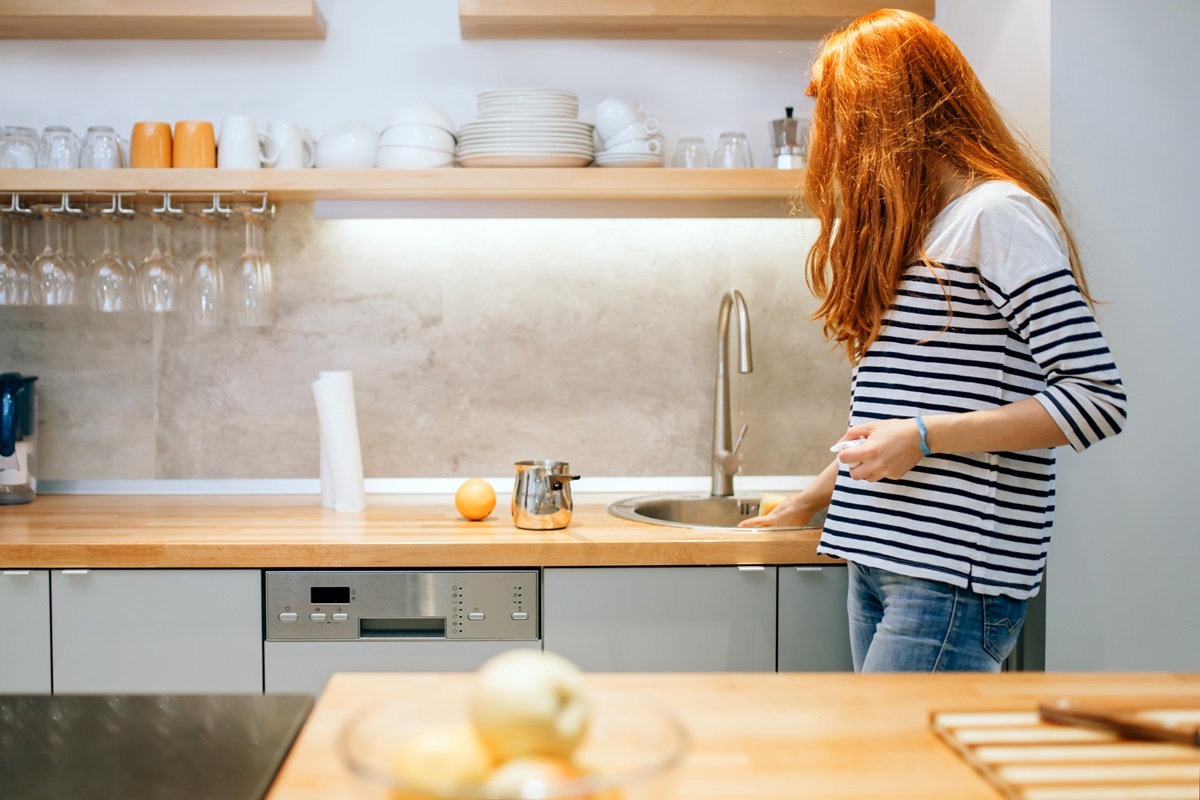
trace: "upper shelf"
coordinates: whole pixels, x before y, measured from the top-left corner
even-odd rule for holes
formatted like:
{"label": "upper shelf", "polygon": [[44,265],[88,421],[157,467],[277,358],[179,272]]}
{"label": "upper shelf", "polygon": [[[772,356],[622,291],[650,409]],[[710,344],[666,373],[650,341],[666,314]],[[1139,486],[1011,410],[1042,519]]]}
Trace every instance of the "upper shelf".
{"label": "upper shelf", "polygon": [[3,0],[0,4],[0,39],[325,39],[326,23],[314,0]]}
{"label": "upper shelf", "polygon": [[802,170],[749,169],[543,168],[512,169],[508,168],[444,169],[421,170],[271,170],[172,169],[68,170],[0,170],[0,194],[19,193],[23,201],[39,198],[54,199],[64,193],[101,196],[113,193],[167,193],[204,199],[214,193],[265,192],[276,202],[328,200],[454,201],[564,201],[605,202],[654,201],[681,205],[692,204],[727,205],[721,216],[780,216],[788,213],[805,177]]}
{"label": "upper shelf", "polygon": [[[589,0],[585,2],[564,2],[560,0],[459,0],[460,28],[464,39],[512,38],[541,39],[675,39],[818,40],[842,22],[879,8],[879,0]],[[933,18],[936,0],[890,0],[888,6],[905,9]]]}

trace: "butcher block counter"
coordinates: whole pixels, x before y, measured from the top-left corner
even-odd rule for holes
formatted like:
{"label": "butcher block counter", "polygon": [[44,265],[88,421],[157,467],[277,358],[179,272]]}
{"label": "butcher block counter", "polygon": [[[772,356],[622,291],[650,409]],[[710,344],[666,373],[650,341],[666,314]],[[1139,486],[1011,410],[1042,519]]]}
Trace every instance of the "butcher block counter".
{"label": "butcher block counter", "polygon": [[[643,673],[639,674],[589,674],[589,685],[666,706],[682,723],[692,739],[689,752],[666,786],[655,786],[655,800],[794,800],[801,798],[876,800],[996,800],[1002,795],[930,729],[931,712],[1036,711],[1038,702],[1068,696],[1200,699],[1200,675],[1043,674],[1033,673],[856,676],[830,673],[754,674]],[[337,737],[347,719],[367,705],[427,692],[470,691],[473,674],[378,674],[338,673],[328,683],[267,795],[267,800],[341,800],[365,796],[338,756]],[[1197,765],[1196,790],[1200,793],[1200,769]]]}
{"label": "butcher block counter", "polygon": [[0,566],[7,568],[282,568],[644,566],[832,563],[815,553],[819,530],[727,532],[653,525],[619,519],[606,513],[605,503],[578,497],[570,527],[556,531],[530,531],[515,528],[503,497],[490,517],[480,522],[468,522],[455,511],[452,496],[371,495],[363,513],[341,513],[321,507],[315,495],[41,495],[31,505],[0,507]]}

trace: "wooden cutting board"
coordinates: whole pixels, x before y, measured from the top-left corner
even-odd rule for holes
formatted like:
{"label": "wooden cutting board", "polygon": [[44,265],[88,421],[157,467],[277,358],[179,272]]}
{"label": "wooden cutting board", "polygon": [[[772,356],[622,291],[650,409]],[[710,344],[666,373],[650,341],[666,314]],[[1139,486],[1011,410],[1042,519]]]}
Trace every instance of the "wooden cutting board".
{"label": "wooden cutting board", "polygon": [[[1197,800],[1200,796],[1200,748],[1171,741],[1153,741],[1151,737],[1176,734],[1200,721],[1200,707],[1193,698],[1141,698],[1134,700],[1072,698],[1043,702],[1042,710],[1061,709],[1081,718],[1079,725],[1050,722],[1037,709],[1007,712],[933,712],[930,727],[1009,800]],[[1140,737],[1121,736],[1117,729]]]}

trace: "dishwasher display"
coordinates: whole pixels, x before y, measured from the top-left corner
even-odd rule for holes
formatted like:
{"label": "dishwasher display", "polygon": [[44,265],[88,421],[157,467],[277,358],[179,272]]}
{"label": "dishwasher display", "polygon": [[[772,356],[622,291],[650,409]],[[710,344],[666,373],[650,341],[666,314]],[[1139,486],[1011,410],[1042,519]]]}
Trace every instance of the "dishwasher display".
{"label": "dishwasher display", "polygon": [[424,571],[267,571],[265,593],[266,641],[358,641],[537,640],[539,636],[538,605],[538,574],[536,570]]}

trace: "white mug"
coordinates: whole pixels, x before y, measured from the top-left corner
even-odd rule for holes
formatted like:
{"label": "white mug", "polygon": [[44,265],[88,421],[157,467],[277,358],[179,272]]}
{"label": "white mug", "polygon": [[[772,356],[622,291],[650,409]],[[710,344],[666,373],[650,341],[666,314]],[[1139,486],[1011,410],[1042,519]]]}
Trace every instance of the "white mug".
{"label": "white mug", "polygon": [[315,163],[315,144],[305,128],[294,122],[276,120],[268,125],[268,134],[273,137],[278,147],[278,160],[269,166],[282,169],[312,168]]}
{"label": "white mug", "polygon": [[661,140],[654,138],[648,139],[634,139],[630,140],[606,147],[604,152],[621,153],[645,153],[656,154],[661,152],[662,148]]}
{"label": "white mug", "polygon": [[595,128],[601,137],[606,140],[634,123],[645,121],[647,125],[646,133],[654,133],[658,128],[658,117],[644,115],[639,105],[627,103],[617,98],[608,98],[596,106],[594,117]]}
{"label": "white mug", "polygon": [[217,168],[234,169],[257,169],[263,166],[273,166],[279,159],[279,147],[274,137],[267,133],[260,133],[253,118],[248,116],[236,115],[226,117],[222,123],[217,150]]}
{"label": "white mug", "polygon": [[604,142],[609,148],[613,145],[637,139],[655,138],[651,136],[659,129],[658,117],[650,116],[642,120],[636,121],[610,136],[604,138]]}

